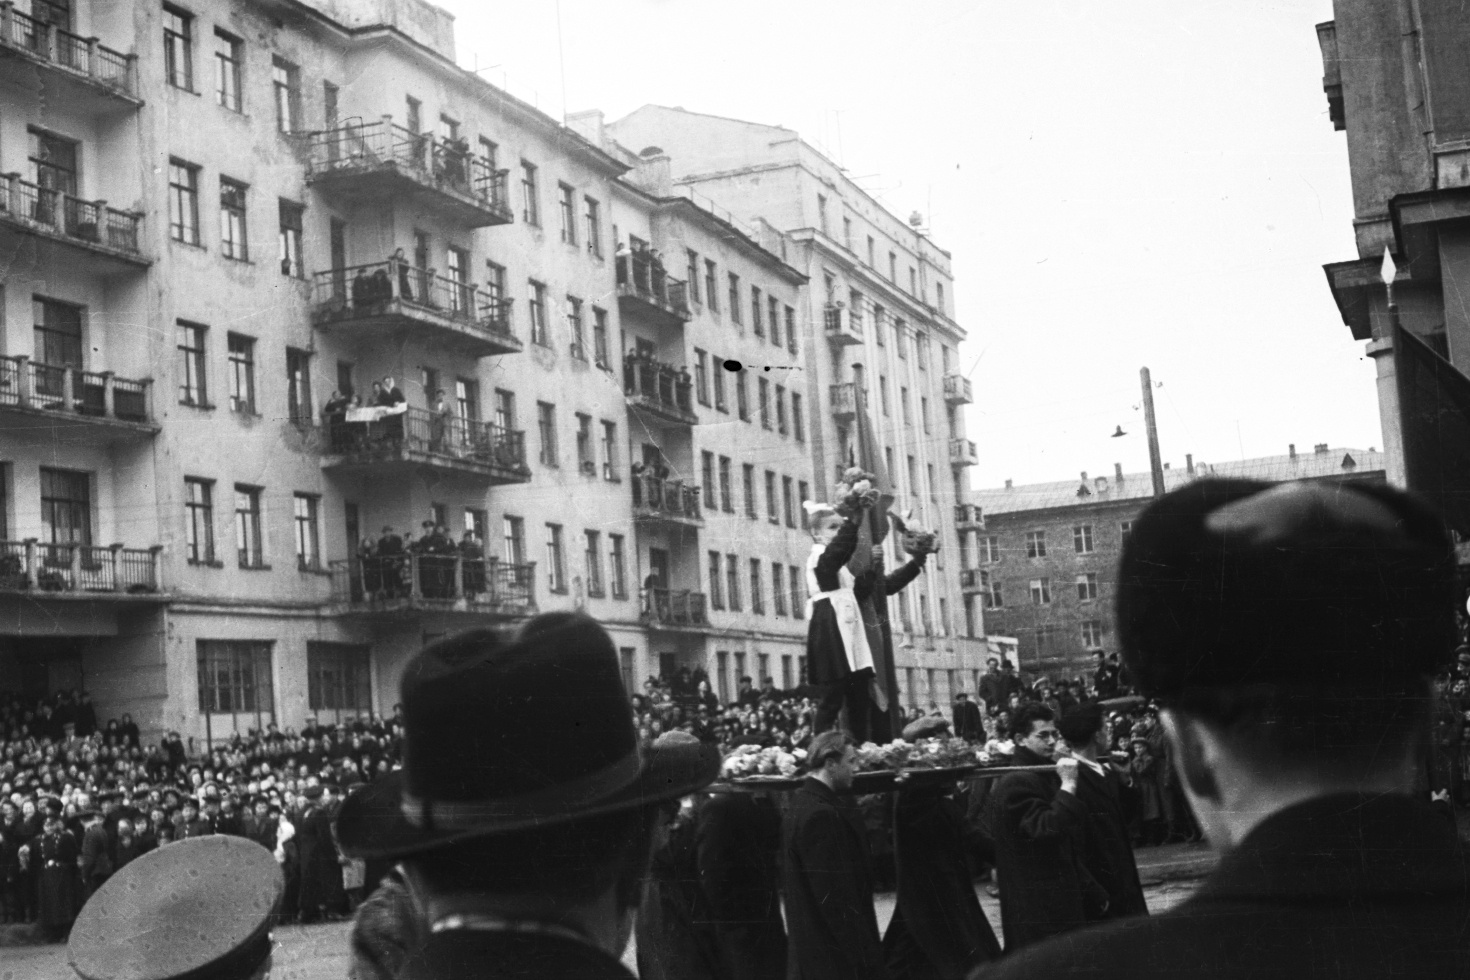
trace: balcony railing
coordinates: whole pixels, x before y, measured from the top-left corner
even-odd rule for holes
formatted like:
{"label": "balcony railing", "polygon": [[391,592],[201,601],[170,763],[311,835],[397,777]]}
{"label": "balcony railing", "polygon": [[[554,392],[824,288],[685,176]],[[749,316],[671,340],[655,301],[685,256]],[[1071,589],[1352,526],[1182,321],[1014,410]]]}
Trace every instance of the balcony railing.
{"label": "balcony railing", "polygon": [[631,482],[635,516],[665,518],[692,521],[702,521],[700,487],[675,480],[662,480],[651,474],[635,474]]}
{"label": "balcony railing", "polygon": [[620,300],[630,300],[646,311],[656,311],[679,323],[687,322],[692,315],[688,302],[688,292],[686,283],[667,274],[660,260],[654,257],[650,249],[641,248],[628,252],[624,252],[616,256],[616,279]]}
{"label": "balcony railing", "polygon": [[978,464],[978,455],[975,442],[962,438],[953,438],[949,443],[951,466],[969,466]]}
{"label": "balcony railing", "polygon": [[145,549],[128,548],[120,544],[99,546],[77,543],[45,543],[32,538],[22,541],[0,541],[0,591],[38,590],[43,592],[147,594],[159,592],[158,558],[162,546]]}
{"label": "balcony railing", "polygon": [[471,152],[466,142],[442,139],[426,133],[416,133],[393,123],[390,115],[374,121],[353,121],[333,130],[311,133],[308,142],[308,179],[358,175],[404,175],[422,187],[456,195],[483,213],[475,224],[503,224],[513,221],[513,213],[507,201],[507,170],[495,170],[487,159]]}
{"label": "balcony railing", "polygon": [[701,627],[708,626],[706,594],[690,590],[672,590],[664,588],[650,588],[645,591],[642,619],[651,624],[678,627]]}
{"label": "balcony railing", "polygon": [[829,341],[838,346],[856,345],[864,342],[863,326],[860,316],[855,316],[843,303],[827,304],[824,310],[824,331]]}
{"label": "balcony railing", "polygon": [[361,611],[433,608],[526,617],[535,613],[535,563],[509,563],[493,558],[448,554],[403,553],[392,555],[363,556],[329,563],[333,589],[333,602]]}
{"label": "balcony railing", "polygon": [[86,201],[53,189],[45,188],[21,179],[18,173],[0,174],[0,219],[19,222],[88,246],[99,246],[141,259],[138,232],[143,215],[109,208],[104,201]]}
{"label": "balcony railing", "polygon": [[431,323],[447,321],[446,325],[479,341],[480,353],[511,353],[523,348],[511,329],[510,318],[513,300],[492,295],[471,283],[451,279],[392,258],[387,261],[314,273],[314,320],[320,325],[398,317]]}
{"label": "balcony railing", "polygon": [[944,396],[947,403],[952,405],[967,404],[973,402],[973,393],[971,380],[957,373],[952,372],[944,376],[943,380]]}
{"label": "balcony railing", "polygon": [[977,527],[984,530],[985,524],[982,508],[978,505],[972,504],[957,504],[955,508],[955,520],[957,525],[961,527]]}
{"label": "balcony railing", "polygon": [[666,420],[686,424],[695,424],[698,420],[694,412],[692,395],[693,383],[687,370],[630,353],[625,357],[624,368],[625,394],[638,405],[653,411]]}
{"label": "balcony railing", "polygon": [[152,423],[148,395],[150,381],[119,378],[108,372],[92,372],[41,363],[22,356],[0,356],[0,406],[70,413],[87,417],[145,424]]}
{"label": "balcony railing", "polygon": [[136,55],[124,54],[99,44],[96,38],[85,38],[17,10],[9,0],[0,0],[0,45],[23,52],[28,57],[52,65],[78,77],[137,101]]}
{"label": "balcony railing", "polygon": [[850,421],[855,418],[859,407],[864,402],[864,394],[855,382],[832,384],[829,389],[830,409],[835,420],[840,421]]}
{"label": "balcony railing", "polygon": [[351,410],[345,415],[324,419],[328,452],[353,464],[372,465],[387,462],[404,462],[464,472],[481,473],[507,483],[529,479],[530,471],[526,463],[524,431],[506,429],[493,423],[438,414],[419,408],[409,408],[404,413],[367,420],[370,410]]}

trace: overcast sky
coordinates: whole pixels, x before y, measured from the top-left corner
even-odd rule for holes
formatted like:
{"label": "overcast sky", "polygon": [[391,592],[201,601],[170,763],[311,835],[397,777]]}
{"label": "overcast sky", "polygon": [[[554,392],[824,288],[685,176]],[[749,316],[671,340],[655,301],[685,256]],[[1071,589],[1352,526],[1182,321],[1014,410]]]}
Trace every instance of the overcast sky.
{"label": "overcast sky", "polygon": [[1152,368],[1163,457],[1175,465],[1285,453],[1289,443],[1382,448],[1372,365],[1338,316],[1320,266],[1355,257],[1345,140],[1329,122],[1314,24],[1332,17],[1330,0],[1123,0],[1102,4],[1081,0],[927,0],[903,5],[809,0],[712,4],[687,0],[559,0],[517,4],[440,0],[456,17],[460,61],[550,113],[601,107],[611,121],[647,102],[784,125],[826,151],[898,214],[925,213],[936,242],[953,253],[957,318],[969,334],[962,358],[977,392],[966,423],[982,460],[971,472],[975,486],[1041,481],[1148,468],[1137,371]]}

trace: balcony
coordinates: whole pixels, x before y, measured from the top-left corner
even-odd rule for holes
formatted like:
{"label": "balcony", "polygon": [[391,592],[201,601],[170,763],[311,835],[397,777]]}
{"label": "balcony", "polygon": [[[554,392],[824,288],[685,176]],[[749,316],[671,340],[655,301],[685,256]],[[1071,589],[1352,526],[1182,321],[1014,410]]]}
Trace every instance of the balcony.
{"label": "balcony", "polygon": [[966,595],[980,593],[986,591],[986,573],[981,569],[961,569],[960,574],[961,592]]}
{"label": "balcony", "polygon": [[411,615],[421,612],[459,612],[507,618],[529,617],[536,613],[535,588],[535,563],[505,563],[496,558],[470,558],[459,555],[406,554],[359,557],[329,563],[332,586],[332,604],[342,613],[395,616]]}
{"label": "balcony", "polygon": [[391,202],[410,201],[470,228],[509,224],[515,218],[507,200],[507,170],[494,170],[486,158],[473,154],[463,140],[453,142],[422,133],[415,133],[393,124],[389,115],[376,122],[351,122],[339,128],[310,134],[307,145],[307,183],[347,203],[381,206]]}
{"label": "balcony", "polygon": [[968,404],[973,401],[972,381],[954,371],[945,375],[943,379],[944,398],[947,404],[953,406]]}
{"label": "balcony", "polygon": [[662,480],[651,474],[634,474],[632,481],[633,508],[635,520],[650,522],[668,523],[694,527],[703,526],[701,506],[700,487],[673,480]]}
{"label": "balcony", "polygon": [[39,67],[44,94],[55,103],[71,106],[93,115],[136,110],[144,103],[138,95],[136,55],[128,55],[99,44],[97,38],[86,38],[17,10],[9,0],[0,1],[0,55],[8,56],[0,60],[0,75],[28,90],[35,89],[37,80],[35,68]]}
{"label": "balcony", "polygon": [[955,508],[955,520],[958,530],[984,530],[986,526],[982,509],[979,505],[969,504],[957,504]]}
{"label": "balcony", "polygon": [[692,404],[692,381],[686,369],[676,368],[668,364],[629,353],[624,360],[624,379],[626,400],[630,408],[650,424],[661,426],[682,426],[699,424]]}
{"label": "balcony", "polygon": [[954,438],[949,441],[949,462],[952,467],[971,466],[978,464],[978,455],[975,442],[962,438]]}
{"label": "balcony", "polygon": [[151,601],[158,601],[161,590],[157,561],[163,546],[144,549],[128,548],[121,544],[99,546],[77,543],[44,543],[33,538],[22,541],[0,541],[0,592],[27,592],[43,598],[76,598],[94,601],[106,595],[151,597]]}
{"label": "balcony", "polygon": [[865,393],[853,382],[831,384],[829,390],[830,410],[835,421],[839,423],[849,423],[855,419],[860,405],[865,405]]}
{"label": "balcony", "polygon": [[672,590],[664,588],[645,589],[641,619],[646,626],[653,629],[706,632],[710,629],[707,611],[706,594],[690,590]]}
{"label": "balcony", "polygon": [[320,329],[339,332],[348,337],[399,342],[413,337],[471,357],[497,356],[522,352],[523,346],[510,327],[512,300],[494,297],[470,283],[459,282],[392,258],[383,262],[314,274],[313,323]]}
{"label": "balcony", "polygon": [[151,264],[140,251],[141,214],[109,208],[104,201],[86,201],[21,179],[19,173],[0,174],[0,249],[8,256],[25,249],[31,239],[42,253],[41,257],[59,264],[72,264],[79,256],[91,259],[103,273],[110,275],[144,270]]}
{"label": "balcony", "polygon": [[433,471],[442,474],[466,477],[491,486],[529,482],[531,474],[525,460],[524,433],[484,422],[451,416],[438,416],[422,408],[410,408],[398,415],[384,415],[379,409],[350,409],[346,415],[326,420],[321,432],[324,440],[322,469],[330,471],[368,471],[380,473],[392,470]]}
{"label": "balcony", "polygon": [[161,430],[148,408],[151,381],[120,378],[109,372],[92,372],[40,363],[23,356],[0,356],[0,425],[7,434],[33,442],[108,445],[149,438]]}
{"label": "balcony", "polygon": [[824,310],[824,331],[829,343],[837,347],[863,344],[864,340],[863,324],[860,316],[854,316],[843,303],[827,304]]}
{"label": "balcony", "polygon": [[687,283],[667,275],[661,262],[645,247],[616,256],[616,279],[620,311],[625,315],[639,317],[657,325],[677,328],[691,319],[692,314],[688,304]]}

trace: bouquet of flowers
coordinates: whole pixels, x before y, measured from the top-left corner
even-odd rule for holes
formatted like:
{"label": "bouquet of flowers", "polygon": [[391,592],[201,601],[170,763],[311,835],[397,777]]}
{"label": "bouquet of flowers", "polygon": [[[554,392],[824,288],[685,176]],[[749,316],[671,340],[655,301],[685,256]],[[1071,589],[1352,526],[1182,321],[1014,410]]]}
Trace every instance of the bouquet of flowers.
{"label": "bouquet of flowers", "polygon": [[967,740],[955,738],[925,738],[913,742],[897,739],[885,745],[866,743],[857,749],[857,769],[862,772],[893,770],[950,768],[974,764],[979,760],[975,748]]}
{"label": "bouquet of flowers", "polygon": [[876,504],[879,499],[879,492],[875,484],[877,478],[875,474],[865,471],[858,467],[850,467],[844,473],[842,479],[834,488],[835,511],[844,516],[849,516],[858,512],[862,507]]}
{"label": "bouquet of flowers", "polygon": [[723,760],[721,771],[721,777],[735,779],[761,776],[791,778],[796,777],[800,763],[805,761],[807,753],[803,748],[788,752],[778,747],[763,747],[746,744],[737,747]]}
{"label": "bouquet of flowers", "polygon": [[921,528],[912,523],[914,511],[908,510],[903,515],[889,514],[904,550],[908,554],[917,556],[938,553],[940,546],[940,541],[936,532]]}

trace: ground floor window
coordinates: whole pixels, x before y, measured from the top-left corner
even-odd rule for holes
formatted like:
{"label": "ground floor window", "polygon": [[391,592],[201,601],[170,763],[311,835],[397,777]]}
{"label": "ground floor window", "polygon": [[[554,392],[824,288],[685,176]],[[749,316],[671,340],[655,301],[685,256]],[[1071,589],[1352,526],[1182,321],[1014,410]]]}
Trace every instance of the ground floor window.
{"label": "ground floor window", "polygon": [[371,655],[369,646],[327,642],[314,642],[307,643],[308,685],[309,710],[324,721],[333,716],[338,720],[366,715],[372,711]]}
{"label": "ground floor window", "polygon": [[272,676],[272,641],[236,640],[198,640],[197,648],[200,711],[204,714],[254,715],[256,723],[253,727],[261,728],[275,718]]}

